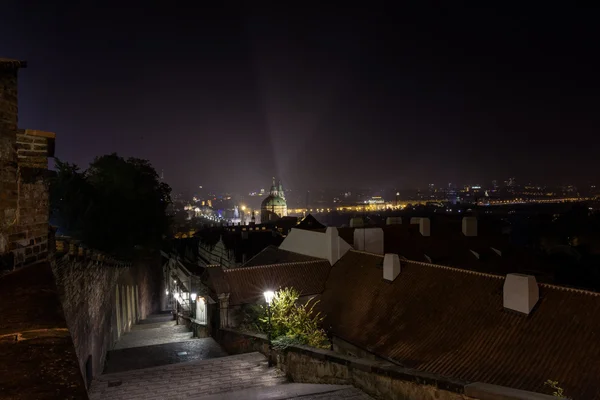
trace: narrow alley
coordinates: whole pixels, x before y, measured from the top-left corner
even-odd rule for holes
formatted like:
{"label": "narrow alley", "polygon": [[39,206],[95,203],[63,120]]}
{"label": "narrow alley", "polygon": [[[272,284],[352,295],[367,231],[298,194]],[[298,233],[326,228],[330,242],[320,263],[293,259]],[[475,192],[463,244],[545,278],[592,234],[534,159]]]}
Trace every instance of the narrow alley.
{"label": "narrow alley", "polygon": [[91,400],[142,399],[208,399],[212,400],[239,399],[289,399],[293,398],[326,400],[343,399],[366,400],[371,398],[352,386],[289,383],[284,374],[278,368],[268,368],[266,356],[256,352],[229,356],[213,338],[194,338],[185,325],[177,325],[170,313],[153,314],[141,321],[120,339],[113,350],[108,353],[104,372],[93,381],[89,393]]}

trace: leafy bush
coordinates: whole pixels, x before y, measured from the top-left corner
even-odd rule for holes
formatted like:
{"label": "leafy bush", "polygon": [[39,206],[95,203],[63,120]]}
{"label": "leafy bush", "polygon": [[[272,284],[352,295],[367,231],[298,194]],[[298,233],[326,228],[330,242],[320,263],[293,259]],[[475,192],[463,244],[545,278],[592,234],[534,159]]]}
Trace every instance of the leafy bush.
{"label": "leafy bush", "polygon": [[261,319],[266,315],[266,308],[260,305],[250,304],[245,304],[241,307],[240,314],[240,329],[246,331],[262,333],[266,333],[267,329],[267,325],[263,323]]}
{"label": "leafy bush", "polygon": [[280,351],[284,350],[291,346],[302,344],[304,344],[298,337],[290,336],[285,335],[287,336],[280,336],[273,340],[272,341],[273,348]]}
{"label": "leafy bush", "polygon": [[553,381],[549,379],[543,384],[546,386],[548,386],[555,391],[553,391],[553,396],[555,397],[566,398],[563,388],[560,387],[558,381]]}
{"label": "leafy bush", "polygon": [[[271,305],[271,333],[273,344],[278,343],[286,347],[292,344],[302,344],[320,348],[329,348],[329,341],[325,332],[320,326],[324,317],[319,313],[315,313],[314,308],[318,302],[312,298],[305,304],[297,304],[299,293],[295,288],[285,288],[276,292]],[[247,306],[242,309],[242,328],[260,332],[268,332],[268,310],[266,306]]]}

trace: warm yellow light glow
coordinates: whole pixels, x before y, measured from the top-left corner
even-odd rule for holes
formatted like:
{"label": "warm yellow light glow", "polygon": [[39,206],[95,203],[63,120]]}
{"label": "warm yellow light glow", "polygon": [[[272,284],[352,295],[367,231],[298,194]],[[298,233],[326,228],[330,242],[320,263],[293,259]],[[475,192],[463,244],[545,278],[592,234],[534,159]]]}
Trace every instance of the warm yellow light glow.
{"label": "warm yellow light glow", "polygon": [[272,302],[272,301],[274,297],[275,293],[272,291],[265,291],[264,294],[265,299],[268,305],[269,304]]}

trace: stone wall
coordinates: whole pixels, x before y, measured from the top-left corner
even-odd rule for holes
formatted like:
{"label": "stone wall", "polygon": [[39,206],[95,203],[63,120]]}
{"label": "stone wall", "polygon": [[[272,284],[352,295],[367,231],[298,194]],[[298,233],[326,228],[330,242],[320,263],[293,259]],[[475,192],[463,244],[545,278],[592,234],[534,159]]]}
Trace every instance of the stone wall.
{"label": "stone wall", "polygon": [[230,355],[257,351],[269,356],[292,382],[303,383],[334,384],[352,385],[377,399],[404,400],[467,400],[471,399],[490,400],[551,400],[557,398],[552,396],[481,383],[469,383],[438,376],[424,372],[406,368],[387,362],[355,357],[339,354],[333,351],[318,349],[305,346],[290,346],[284,351],[269,350],[266,335],[245,333],[228,329],[220,329],[217,340]]}
{"label": "stone wall", "polygon": [[48,235],[49,203],[46,177],[48,166],[48,157],[54,156],[54,133],[32,130],[20,130],[16,127],[18,122],[17,87],[17,69],[24,64],[16,61],[8,61],[0,59],[0,271],[10,271],[17,267],[48,260]]}
{"label": "stone wall", "polygon": [[9,250],[9,237],[12,227],[16,224],[17,216],[18,191],[17,186],[16,137],[18,117],[18,111],[17,98],[18,94],[17,77],[18,66],[8,62],[4,62],[0,58],[0,270],[9,270],[13,268],[14,264],[13,254]]}
{"label": "stone wall", "polygon": [[19,130],[16,136],[18,204],[17,222],[12,229],[12,233],[9,237],[9,245],[14,255],[15,267],[26,265],[40,261],[46,261],[48,256],[48,231],[49,209],[49,197],[47,180],[48,158],[54,155],[54,133],[31,130]]}
{"label": "stone wall", "polygon": [[160,257],[150,254],[138,254],[133,263],[119,262],[103,254],[79,247],[73,242],[69,243],[63,238],[58,238],[57,243],[57,255],[52,263],[53,271],[62,302],[66,320],[74,343],[82,375],[89,384],[92,377],[102,373],[107,351],[111,350],[121,335],[129,330],[139,320],[160,309],[160,293],[164,290]]}

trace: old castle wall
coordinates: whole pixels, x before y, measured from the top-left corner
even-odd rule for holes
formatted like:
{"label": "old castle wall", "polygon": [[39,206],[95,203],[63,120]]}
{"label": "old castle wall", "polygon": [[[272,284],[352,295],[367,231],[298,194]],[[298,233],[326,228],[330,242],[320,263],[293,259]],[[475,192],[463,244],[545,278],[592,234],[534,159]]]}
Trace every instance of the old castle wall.
{"label": "old castle wall", "polygon": [[[21,267],[30,266],[26,271],[44,270],[50,261],[56,289],[60,298],[67,326],[75,348],[81,373],[88,383],[93,376],[101,373],[106,355],[121,334],[127,331],[139,319],[159,309],[163,282],[159,254],[139,254],[132,263],[117,262],[102,254],[84,249],[76,244],[52,239],[49,229],[49,194],[46,176],[48,172],[48,157],[53,157],[55,134],[48,132],[18,129],[18,101],[17,70],[25,66],[24,62],[0,58],[0,279],[14,277],[16,272],[23,271]],[[30,289],[25,279],[17,291],[24,292]],[[38,368],[46,368],[45,361],[40,358]],[[5,330],[13,329],[5,319]],[[7,301],[0,292],[0,301]],[[65,320],[57,324],[65,326]],[[37,318],[29,313],[28,318]],[[15,313],[19,314],[19,303]],[[30,321],[33,327],[37,321]]]}
{"label": "old castle wall", "polygon": [[9,271],[17,267],[47,260],[48,251],[48,191],[45,177],[48,167],[48,158],[54,155],[54,133],[32,130],[18,129],[18,101],[17,72],[21,62],[0,60],[0,212],[0,264],[0,271]]}
{"label": "old castle wall", "polygon": [[[74,343],[82,374],[88,383],[92,377],[102,373],[107,351],[111,350],[121,335],[130,330],[137,321],[154,312],[159,310],[163,283],[162,272],[159,256],[150,254],[139,254],[134,263],[124,263],[102,258],[88,250],[87,252],[72,251],[61,255],[60,251],[52,263],[53,271],[62,302],[66,320]],[[59,249],[64,245],[59,237]]]}

